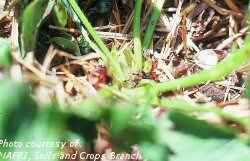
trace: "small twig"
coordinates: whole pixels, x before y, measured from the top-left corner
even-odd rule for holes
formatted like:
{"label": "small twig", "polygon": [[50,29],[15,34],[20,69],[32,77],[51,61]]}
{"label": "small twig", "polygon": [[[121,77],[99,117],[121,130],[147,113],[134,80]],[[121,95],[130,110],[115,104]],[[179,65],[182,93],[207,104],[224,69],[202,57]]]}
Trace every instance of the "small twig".
{"label": "small twig", "polygon": [[244,35],[246,35],[249,28],[247,27],[244,28],[238,33],[230,37],[229,37],[223,41],[220,45],[218,45],[216,49],[218,50],[222,50],[224,48],[229,44],[231,43],[238,38]]}
{"label": "small twig", "polygon": [[80,56],[75,56],[71,53],[68,53],[64,51],[58,50],[58,55],[66,57],[70,59],[72,59],[80,61],[87,61],[93,59],[97,59],[101,57],[102,56],[98,53],[96,53],[92,52],[86,55]]}
{"label": "small twig", "polygon": [[8,15],[10,12],[13,7],[14,9],[14,6],[18,3],[14,1],[15,2],[11,2],[11,3],[7,8],[5,11],[0,14],[0,20],[1,20],[7,16],[8,16]]}
{"label": "small twig", "polygon": [[[107,32],[97,31],[97,34],[102,38],[106,39],[110,39],[125,40],[123,39],[129,40],[133,39],[133,35],[131,34],[126,34],[111,32]],[[70,33],[81,34],[81,31],[77,29],[69,28],[60,27],[56,26],[49,25],[49,28],[62,31],[68,32]],[[156,35],[152,36],[155,38],[161,38],[160,36]],[[142,36],[146,35],[142,33]]]}
{"label": "small twig", "polygon": [[22,66],[26,68],[34,74],[36,76],[31,77],[37,80],[39,82],[43,82],[47,85],[53,86],[57,83],[56,82],[48,78],[46,75],[42,74],[42,72],[33,66],[34,65],[29,64],[26,62],[20,57],[13,54],[12,55],[12,56],[16,62],[20,63]]}
{"label": "small twig", "polygon": [[129,17],[129,18],[126,23],[122,31],[122,33],[127,33],[128,30],[130,26],[133,21],[134,15],[134,10],[133,10]]}
{"label": "small twig", "polygon": [[43,62],[43,64],[42,68],[43,66],[42,71],[43,69],[42,74],[46,75],[47,70],[49,70],[51,62],[56,55],[57,53],[57,49],[54,50],[54,46],[52,45],[51,44],[47,52],[47,53]]}
{"label": "small twig", "polygon": [[[62,70],[65,75],[66,76],[76,85],[80,88],[80,90],[84,96],[92,98],[96,98],[97,101],[100,101],[101,99],[97,94],[96,90],[89,84],[90,83],[86,81],[86,82],[83,82],[81,81],[76,77],[69,72],[65,67],[61,67],[60,69]],[[85,83],[87,82],[87,84]]]}
{"label": "small twig", "polygon": [[220,7],[215,4],[210,0],[204,0],[205,3],[211,7],[220,14],[224,16],[228,16],[230,14],[238,18],[243,18],[243,14],[238,12],[231,11]]}
{"label": "small twig", "polygon": [[186,8],[181,11],[181,16],[187,15],[189,13],[195,9],[197,5],[196,3],[191,3],[193,4],[188,5]]}
{"label": "small twig", "polygon": [[239,13],[241,12],[239,8],[236,6],[232,0],[225,0],[226,3],[230,8],[231,9],[236,12],[240,12]]}

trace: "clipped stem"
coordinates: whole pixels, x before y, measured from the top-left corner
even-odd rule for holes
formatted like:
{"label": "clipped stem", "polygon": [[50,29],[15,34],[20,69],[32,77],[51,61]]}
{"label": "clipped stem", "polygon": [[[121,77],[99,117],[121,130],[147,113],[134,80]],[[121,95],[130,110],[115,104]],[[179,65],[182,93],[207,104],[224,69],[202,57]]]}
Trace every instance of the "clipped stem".
{"label": "clipped stem", "polygon": [[149,25],[147,29],[146,34],[143,41],[143,47],[144,49],[148,49],[150,46],[150,44],[152,40],[154,31],[158,21],[160,17],[161,11],[164,4],[165,0],[157,0],[159,1],[155,2],[155,6],[154,11],[152,15],[151,19],[149,23]]}
{"label": "clipped stem", "polygon": [[120,82],[124,81],[125,79],[123,75],[123,73],[120,65],[118,61],[117,61],[109,50],[108,48],[99,36],[88,20],[86,16],[83,13],[79,7],[75,0],[68,0],[68,1],[72,8],[75,12],[79,18],[91,35],[94,39],[105,55],[106,56],[108,60],[107,64],[110,64],[115,74],[114,75],[116,80],[117,80]]}
{"label": "clipped stem", "polygon": [[154,90],[155,90],[159,93],[160,92],[165,92],[174,90],[182,88],[190,87],[192,86],[201,84],[208,81],[217,81],[221,79],[223,77],[229,74],[233,71],[239,66],[244,63],[246,63],[250,54],[250,48],[249,46],[245,46],[245,47],[239,50],[238,53],[234,54],[229,58],[228,59],[223,61],[214,67],[208,70],[205,70],[201,72],[188,77],[181,78],[174,81],[159,83],[155,85]]}
{"label": "clipped stem", "polygon": [[139,73],[142,70],[143,62],[142,48],[141,39],[141,33],[140,35],[141,27],[141,12],[142,4],[143,0],[136,0],[135,8],[134,23],[134,46],[135,62],[136,68]]}

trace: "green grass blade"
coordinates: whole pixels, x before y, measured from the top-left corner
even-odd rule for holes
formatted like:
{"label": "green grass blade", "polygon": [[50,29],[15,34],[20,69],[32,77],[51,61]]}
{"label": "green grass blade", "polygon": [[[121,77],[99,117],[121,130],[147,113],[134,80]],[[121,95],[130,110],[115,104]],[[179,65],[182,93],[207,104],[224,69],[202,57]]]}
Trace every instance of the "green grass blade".
{"label": "green grass blade", "polygon": [[148,49],[150,46],[150,44],[152,40],[154,31],[158,21],[160,17],[161,11],[164,4],[165,0],[158,0],[155,4],[155,8],[150,21],[149,24],[149,25],[147,29],[146,34],[143,41],[143,49]]}
{"label": "green grass blade", "polygon": [[142,4],[143,0],[136,0],[135,10],[134,21],[134,49],[136,69],[139,73],[142,70],[143,62],[142,48],[141,39],[141,33],[140,35],[141,29],[141,12]]}

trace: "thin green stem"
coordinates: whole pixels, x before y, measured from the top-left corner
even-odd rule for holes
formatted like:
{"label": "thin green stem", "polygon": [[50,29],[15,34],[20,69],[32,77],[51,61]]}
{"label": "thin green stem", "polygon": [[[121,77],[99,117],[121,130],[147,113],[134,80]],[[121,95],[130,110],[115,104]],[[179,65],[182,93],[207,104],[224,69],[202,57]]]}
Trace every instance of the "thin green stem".
{"label": "thin green stem", "polygon": [[136,0],[135,8],[134,23],[134,47],[135,61],[136,69],[139,73],[142,70],[143,62],[142,48],[141,39],[141,33],[140,35],[141,29],[141,12],[142,4],[143,0]]}
{"label": "thin green stem", "polygon": [[68,0],[68,1],[72,8],[75,12],[81,21],[89,32],[101,49],[107,58],[108,62],[105,63],[110,64],[110,66],[112,69],[114,73],[115,79],[119,81],[117,82],[121,82],[125,80],[121,67],[119,63],[115,57],[109,50],[108,48],[99,36],[88,20],[87,18],[83,13],[79,7],[75,0]]}
{"label": "thin green stem", "polygon": [[[249,58],[250,54],[250,46],[245,45],[244,47],[239,50],[229,58],[228,59],[221,62],[214,67],[208,70],[205,70],[199,73],[186,77],[177,79],[173,81],[165,82],[161,83],[149,82],[148,85],[143,86],[136,88],[132,90],[135,95],[141,96],[145,96],[146,94],[150,94],[151,96],[155,96],[159,94],[160,92],[164,92],[173,91],[182,88],[190,87],[211,81],[217,81],[234,71],[238,66],[247,62]],[[245,44],[246,44],[250,43],[250,37],[245,40]]]}
{"label": "thin green stem", "polygon": [[71,6],[76,13],[79,17],[79,18],[81,21],[85,26],[95,40],[100,47],[101,49],[107,56],[111,54],[109,50],[102,40],[97,33],[90,23],[87,18],[83,13],[77,4],[75,0],[68,0],[71,5]]}
{"label": "thin green stem", "polygon": [[150,46],[150,44],[152,40],[154,31],[158,21],[160,17],[161,11],[164,4],[165,0],[157,0],[159,1],[155,2],[155,6],[154,11],[152,15],[151,20],[150,19],[149,25],[147,29],[146,34],[143,41],[143,49],[148,49]]}
{"label": "thin green stem", "polygon": [[193,75],[188,77],[177,79],[174,81],[160,83],[156,84],[154,88],[155,88],[159,94],[159,92],[163,92],[175,90],[177,89],[189,87],[210,81],[218,81],[218,80],[234,71],[237,67],[244,63],[246,63],[249,57],[250,53],[250,48],[249,46],[245,46],[245,47],[239,50],[238,53],[234,54],[229,58],[220,63],[211,69],[202,71],[202,72]]}

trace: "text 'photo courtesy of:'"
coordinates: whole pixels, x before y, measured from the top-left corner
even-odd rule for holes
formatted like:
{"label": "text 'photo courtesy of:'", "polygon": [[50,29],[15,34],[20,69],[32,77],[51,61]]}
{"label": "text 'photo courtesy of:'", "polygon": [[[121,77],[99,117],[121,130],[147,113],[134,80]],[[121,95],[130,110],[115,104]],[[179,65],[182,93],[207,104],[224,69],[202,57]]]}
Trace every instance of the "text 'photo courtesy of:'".
{"label": "text 'photo courtesy of:'", "polygon": [[0,161],[214,161],[250,161],[250,0],[0,0]]}

